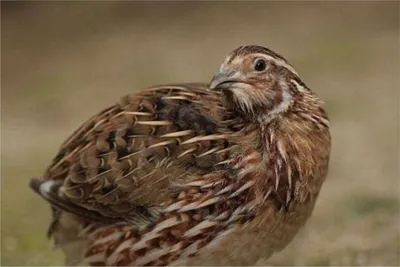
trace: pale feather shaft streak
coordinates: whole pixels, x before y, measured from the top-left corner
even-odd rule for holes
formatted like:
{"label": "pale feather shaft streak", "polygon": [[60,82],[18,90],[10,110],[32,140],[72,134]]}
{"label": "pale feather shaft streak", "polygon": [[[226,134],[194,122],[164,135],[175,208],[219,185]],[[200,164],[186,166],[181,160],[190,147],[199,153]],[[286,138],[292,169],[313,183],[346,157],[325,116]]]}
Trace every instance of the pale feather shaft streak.
{"label": "pale feather shaft streak", "polygon": [[194,148],[190,148],[184,151],[177,156],[177,158],[180,158],[191,153],[192,153],[197,150],[197,147],[192,147]]}
{"label": "pale feather shaft streak", "polygon": [[186,136],[190,135],[194,133],[192,130],[184,130],[182,131],[181,131],[169,133],[162,135],[161,134],[161,138],[173,138]]}
{"label": "pale feather shaft streak", "polygon": [[255,184],[255,181],[253,180],[251,180],[247,182],[236,191],[233,193],[228,197],[229,199],[237,196]]}
{"label": "pale feather shaft streak", "polygon": [[193,237],[200,234],[207,229],[214,226],[218,225],[218,223],[219,222],[215,221],[206,220],[201,222],[192,228],[187,231],[186,232],[184,236],[185,237]]}
{"label": "pale feather shaft streak", "polygon": [[155,126],[166,126],[171,125],[174,123],[171,121],[136,121],[135,123],[140,125]]}
{"label": "pale feather shaft streak", "polygon": [[165,146],[176,143],[176,140],[169,140],[161,142],[151,145],[148,147],[149,149],[154,148]]}
{"label": "pale feather shaft streak", "polygon": [[194,137],[183,142],[182,141],[182,145],[189,144],[197,142],[206,141],[218,140],[225,139],[230,136],[224,134],[218,135],[220,134],[212,134],[214,135],[210,135]]}

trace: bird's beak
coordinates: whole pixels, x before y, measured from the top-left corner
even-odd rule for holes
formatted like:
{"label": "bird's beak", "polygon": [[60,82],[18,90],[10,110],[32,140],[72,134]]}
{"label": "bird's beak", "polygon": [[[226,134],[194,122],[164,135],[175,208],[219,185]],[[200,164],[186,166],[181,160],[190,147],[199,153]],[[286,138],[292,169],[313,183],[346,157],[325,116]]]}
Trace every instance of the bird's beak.
{"label": "bird's beak", "polygon": [[235,83],[239,82],[238,76],[235,72],[231,72],[221,71],[215,75],[211,81],[209,85],[209,88],[212,90],[221,90],[229,88],[233,83]]}

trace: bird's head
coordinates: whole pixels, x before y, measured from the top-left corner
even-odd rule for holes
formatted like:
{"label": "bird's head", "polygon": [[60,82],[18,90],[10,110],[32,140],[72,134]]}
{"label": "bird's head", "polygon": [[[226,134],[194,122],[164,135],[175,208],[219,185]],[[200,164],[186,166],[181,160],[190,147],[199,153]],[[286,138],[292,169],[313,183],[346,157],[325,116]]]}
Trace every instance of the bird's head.
{"label": "bird's head", "polygon": [[236,49],[229,54],[212,80],[209,87],[213,90],[218,90],[223,92],[224,102],[227,108],[233,109],[255,118],[262,116],[268,116],[268,114],[285,112],[292,104],[295,97],[310,91],[300,79],[297,73],[287,60],[278,54],[264,47],[252,45],[253,46],[242,46]]}

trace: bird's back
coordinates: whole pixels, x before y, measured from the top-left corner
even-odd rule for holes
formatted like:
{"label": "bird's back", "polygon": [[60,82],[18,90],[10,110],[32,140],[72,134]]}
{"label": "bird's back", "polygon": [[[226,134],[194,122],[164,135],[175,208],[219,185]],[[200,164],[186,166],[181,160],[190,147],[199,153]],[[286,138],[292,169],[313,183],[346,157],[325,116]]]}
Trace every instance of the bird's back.
{"label": "bird's back", "polygon": [[221,123],[223,109],[217,94],[207,90],[204,84],[174,85],[158,86],[124,96],[118,103],[102,111],[91,118],[75,131],[62,145],[44,175],[44,180],[53,180],[62,183],[65,196],[72,202],[110,217],[118,217],[130,211],[132,205],[156,205],[166,200],[171,192],[167,190],[170,183],[178,181],[188,173],[201,175],[213,169],[217,159],[216,151],[226,148],[227,144],[224,138]]}
{"label": "bird's back", "polygon": [[[228,118],[222,106],[218,93],[209,91],[205,84],[178,84],[172,85],[157,86],[124,96],[118,103],[100,112],[85,122],[64,142],[42,178],[32,180],[30,186],[53,205],[53,221],[50,226],[49,236],[54,236],[57,244],[67,247],[79,240],[81,228],[94,221],[101,224],[131,222],[138,225],[144,225],[154,222],[159,216],[158,205],[170,199],[172,195],[179,193],[178,185],[182,183],[190,176],[200,176],[216,170],[219,163],[227,159],[230,145],[226,139],[229,123],[222,123],[223,117]],[[70,250],[76,250],[73,245]]]}

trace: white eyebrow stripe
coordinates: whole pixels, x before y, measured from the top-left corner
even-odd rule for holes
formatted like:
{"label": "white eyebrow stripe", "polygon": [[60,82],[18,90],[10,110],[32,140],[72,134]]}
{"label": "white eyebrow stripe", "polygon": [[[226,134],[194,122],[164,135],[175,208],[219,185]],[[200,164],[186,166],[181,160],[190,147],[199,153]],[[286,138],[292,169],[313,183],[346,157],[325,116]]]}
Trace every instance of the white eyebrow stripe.
{"label": "white eyebrow stripe", "polygon": [[307,92],[310,90],[308,89],[297,82],[297,81],[293,79],[289,80],[296,86],[297,90],[303,93]]}
{"label": "white eyebrow stripe", "polygon": [[296,75],[299,76],[296,70],[290,65],[285,61],[281,59],[265,54],[259,53],[257,53],[256,56],[263,57],[268,60],[273,62],[277,65],[283,67],[287,69]]}

